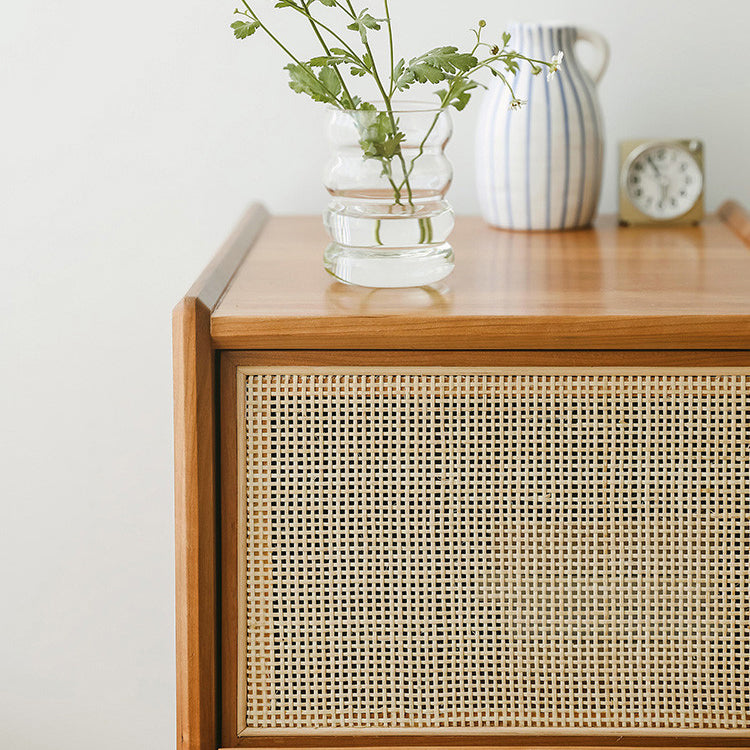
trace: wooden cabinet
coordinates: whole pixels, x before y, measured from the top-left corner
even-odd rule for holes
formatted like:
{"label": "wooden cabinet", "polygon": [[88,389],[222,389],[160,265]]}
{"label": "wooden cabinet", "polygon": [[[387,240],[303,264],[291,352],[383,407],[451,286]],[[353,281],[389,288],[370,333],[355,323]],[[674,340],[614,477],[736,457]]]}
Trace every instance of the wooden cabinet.
{"label": "wooden cabinet", "polygon": [[471,218],[460,220],[453,238],[458,269],[445,283],[428,289],[378,290],[346,287],[327,276],[320,265],[325,236],[317,218],[272,218],[253,208],[175,312],[178,747],[193,750],[248,747],[497,746],[750,746],[750,254],[747,216],[733,203],[697,228],[621,228],[605,217],[593,230],[546,234],[500,233]]}

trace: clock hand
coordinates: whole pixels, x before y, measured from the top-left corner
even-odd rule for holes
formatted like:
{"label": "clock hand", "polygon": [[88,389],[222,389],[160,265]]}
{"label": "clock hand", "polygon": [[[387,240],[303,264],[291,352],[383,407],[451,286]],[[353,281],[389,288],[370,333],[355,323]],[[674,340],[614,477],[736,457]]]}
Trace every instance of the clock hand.
{"label": "clock hand", "polygon": [[661,177],[661,173],[660,171],[653,160],[651,156],[647,156],[647,161],[654,170],[656,172],[657,176]]}

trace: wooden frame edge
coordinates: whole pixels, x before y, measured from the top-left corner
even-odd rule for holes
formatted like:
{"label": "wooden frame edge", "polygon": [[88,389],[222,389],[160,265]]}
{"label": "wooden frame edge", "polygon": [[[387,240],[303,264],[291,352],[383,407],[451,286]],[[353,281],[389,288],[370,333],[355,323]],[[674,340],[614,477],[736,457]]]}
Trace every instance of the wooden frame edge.
{"label": "wooden frame edge", "polygon": [[[685,749],[690,748],[694,750],[708,750],[719,746],[693,741],[685,743],[676,739],[671,743],[649,744],[637,744],[632,741],[624,744],[620,741],[604,744],[601,737],[591,744],[582,743],[578,737],[575,741],[566,743],[546,744],[537,741],[520,744],[504,744],[494,743],[486,745],[474,745],[466,743],[460,743],[449,745],[432,743],[409,746],[395,744],[379,745],[367,745],[345,746],[350,750],[418,750],[434,750],[438,748],[450,748],[454,750],[478,749],[491,750],[551,750],[558,747],[567,750],[602,750],[615,747],[619,750],[645,750],[649,748],[656,750],[676,747]],[[723,744],[719,747],[746,750],[750,745],[747,740],[739,744]],[[316,746],[306,744],[298,747],[316,747],[320,750],[341,750],[341,746],[326,745]],[[274,745],[257,747],[257,750],[279,750]],[[226,746],[218,750],[238,750],[236,747]]]}
{"label": "wooden frame edge", "polygon": [[249,252],[270,217],[269,213],[262,204],[254,203],[249,207],[227,239],[187,293],[186,298],[199,298],[211,312],[216,308],[241,264]]}
{"label": "wooden frame edge", "polygon": [[219,445],[221,459],[219,469],[220,539],[225,541],[220,547],[220,566],[222,581],[219,597],[221,626],[220,671],[219,677],[221,702],[219,735],[222,744],[232,744],[239,731],[239,711],[241,703],[241,678],[237,656],[243,634],[242,626],[238,627],[241,597],[240,586],[241,577],[237,574],[242,544],[242,526],[238,509],[241,495],[238,479],[240,450],[245,437],[242,428],[241,399],[238,391],[241,377],[233,355],[219,352],[219,421],[221,425]]}
{"label": "wooden frame edge", "polygon": [[611,351],[565,351],[554,350],[523,351],[503,350],[469,351],[335,350],[250,350],[246,351],[222,351],[221,355],[232,367],[275,368],[293,367],[324,368],[397,366],[402,368],[425,367],[467,367],[548,368],[561,367],[567,370],[574,368],[665,368],[672,367],[680,369],[699,368],[750,368],[750,350],[651,351],[643,350]]}
{"label": "wooden frame edge", "polygon": [[415,350],[535,350],[602,351],[675,350],[744,349],[750,340],[750,318],[745,314],[701,315],[652,316],[602,315],[595,320],[579,315],[519,316],[495,319],[482,316],[446,317],[431,316],[417,317],[394,315],[332,318],[323,316],[258,318],[213,317],[212,336],[217,349],[228,350],[309,349],[332,350],[342,349]]}
{"label": "wooden frame edge", "polygon": [[728,200],[718,210],[718,215],[743,242],[750,247],[750,215],[741,204],[733,200]]}
{"label": "wooden frame edge", "polygon": [[[430,369],[460,362],[459,369],[505,366],[509,369],[591,369],[616,371],[633,370],[748,373],[750,369],[750,351],[631,351],[623,352],[531,351],[428,351],[416,352],[369,350],[268,350],[238,351],[220,351],[224,456],[230,460],[220,468],[226,480],[222,485],[223,507],[231,515],[241,508],[242,502],[235,494],[241,483],[242,472],[237,464],[238,448],[242,443],[240,398],[237,389],[248,373],[261,371],[304,370],[327,370],[351,367],[358,370],[385,367]],[[321,750],[433,750],[437,748],[511,750],[550,750],[554,748],[598,750],[613,748],[620,750],[682,748],[731,748],[750,749],[750,729],[719,729],[715,730],[614,728],[596,730],[585,736],[580,729],[547,729],[488,728],[473,731],[459,730],[454,734],[444,730],[395,731],[385,734],[372,729],[319,731],[299,729],[284,731],[262,730],[243,735],[240,722],[236,736],[231,735],[241,714],[241,691],[237,683],[239,642],[238,634],[228,627],[224,641],[231,638],[233,651],[223,655],[223,666],[231,668],[222,676],[225,697],[232,697],[231,705],[223,706],[224,718],[220,750],[317,748]],[[227,539],[241,538],[239,517],[222,519]],[[230,612],[222,599],[222,615],[229,625],[236,624],[239,618],[238,606]],[[223,550],[225,564],[238,575],[236,550]],[[241,580],[230,581],[229,589],[235,593],[243,590]]]}
{"label": "wooden frame edge", "polygon": [[247,211],[232,234],[173,312],[175,511],[175,535],[176,745],[179,750],[215,750],[218,744],[218,687],[217,524],[216,415],[214,385],[216,374],[214,350],[210,332],[210,317],[232,278],[267,221],[268,213],[261,205],[255,203]]}
{"label": "wooden frame edge", "polygon": [[[374,741],[351,744],[330,744],[310,742],[308,738],[292,748],[315,748],[319,750],[435,750],[440,747],[449,750],[536,750],[602,750],[614,748],[618,750],[662,750],[678,748],[685,750],[708,750],[714,748],[745,750],[750,747],[750,738],[746,735],[728,739],[704,738],[693,735],[686,737],[671,736],[653,737],[612,735],[608,736],[599,735],[586,737],[578,736],[548,738],[533,735],[495,738],[482,742],[474,742],[464,737],[454,741],[437,740],[432,742],[429,738],[420,738],[418,742],[410,744],[399,743],[392,738],[386,742]],[[253,745],[254,750],[279,750],[279,746],[269,742],[263,745]],[[240,750],[234,745],[224,745],[218,750]]]}
{"label": "wooden frame edge", "polygon": [[174,320],[175,452],[175,562],[177,718],[177,749],[182,750],[203,750],[211,745],[215,737],[216,711],[215,623],[211,606],[201,606],[201,602],[212,602],[216,592],[215,547],[215,526],[212,509],[214,492],[214,449],[213,430],[214,416],[212,391],[213,371],[211,347],[205,336],[210,310],[198,299],[186,298],[175,309]]}
{"label": "wooden frame edge", "polygon": [[567,734],[540,734],[530,731],[526,733],[491,734],[470,736],[457,734],[452,737],[432,735],[410,736],[389,736],[377,735],[354,737],[327,737],[299,736],[297,742],[281,744],[278,740],[267,736],[252,744],[239,744],[224,743],[219,750],[241,750],[246,747],[255,750],[294,750],[298,748],[325,750],[434,750],[439,747],[448,750],[464,750],[468,748],[475,750],[546,750],[582,748],[597,750],[612,748],[619,750],[641,750],[675,748],[698,750],[717,748],[744,750],[750,749],[750,732],[739,731],[733,736],[722,735],[702,736],[694,733],[649,735],[633,733],[627,734],[615,732],[583,735],[579,732]]}

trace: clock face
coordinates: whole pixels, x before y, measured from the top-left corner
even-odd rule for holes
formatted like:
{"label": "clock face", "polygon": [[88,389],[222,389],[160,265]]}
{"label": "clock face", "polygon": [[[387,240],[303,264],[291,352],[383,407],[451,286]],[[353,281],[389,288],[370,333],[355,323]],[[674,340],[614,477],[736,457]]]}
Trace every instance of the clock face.
{"label": "clock face", "polygon": [[633,205],[645,215],[657,220],[666,220],[675,219],[687,213],[698,202],[703,190],[703,176],[700,166],[688,149],[676,144],[654,144],[639,153],[633,158],[625,175],[627,194]]}

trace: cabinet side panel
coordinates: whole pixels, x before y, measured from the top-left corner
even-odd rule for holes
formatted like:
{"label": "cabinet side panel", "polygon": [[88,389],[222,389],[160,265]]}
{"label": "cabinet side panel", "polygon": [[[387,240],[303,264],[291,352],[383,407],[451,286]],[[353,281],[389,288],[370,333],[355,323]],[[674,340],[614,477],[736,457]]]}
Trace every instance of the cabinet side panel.
{"label": "cabinet side panel", "polygon": [[173,316],[176,537],[177,747],[181,750],[215,750],[218,744],[217,653],[218,614],[217,587],[217,547],[216,532],[217,502],[215,378],[214,345],[211,338],[211,314],[265,225],[269,215],[261,205],[255,204],[248,209],[228,239],[175,310]]}
{"label": "cabinet side panel", "polygon": [[177,750],[208,750],[216,747],[216,585],[214,433],[213,356],[209,335],[210,311],[199,299],[185,298],[175,310],[173,322],[175,411],[174,418],[175,439],[176,609],[177,712]]}
{"label": "cabinet side panel", "polygon": [[241,682],[238,668],[239,638],[243,636],[243,630],[239,625],[240,612],[238,608],[240,582],[237,573],[242,539],[238,529],[239,503],[242,494],[239,475],[239,453],[242,449],[239,430],[243,427],[239,412],[243,404],[238,386],[238,355],[231,353],[223,353],[219,361],[220,395],[220,445],[221,477],[220,506],[221,608],[221,633],[220,650],[221,672],[221,722],[220,735],[224,745],[235,746],[239,733],[239,708],[244,697],[240,698],[238,686]]}

